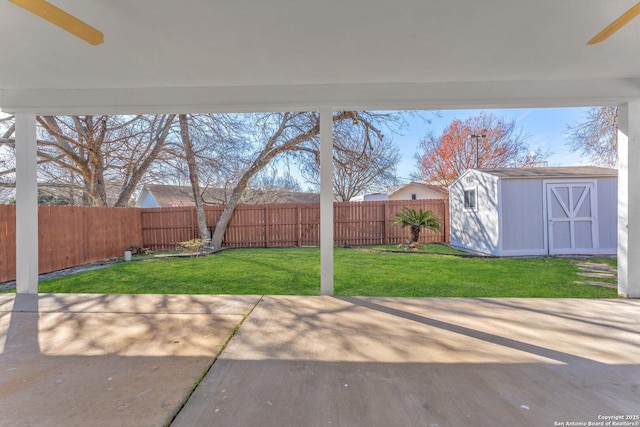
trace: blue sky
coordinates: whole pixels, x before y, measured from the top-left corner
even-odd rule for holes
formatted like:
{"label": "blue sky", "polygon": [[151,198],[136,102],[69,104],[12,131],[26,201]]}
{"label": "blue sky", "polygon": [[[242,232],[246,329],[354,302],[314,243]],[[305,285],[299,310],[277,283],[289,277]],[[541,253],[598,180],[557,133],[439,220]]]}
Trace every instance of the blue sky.
{"label": "blue sky", "polygon": [[393,139],[400,149],[403,159],[398,169],[399,176],[406,180],[415,169],[416,162],[413,158],[419,141],[430,129],[436,135],[440,135],[445,127],[449,125],[454,118],[463,120],[482,111],[498,116],[516,120],[516,125],[528,135],[526,142],[534,150],[539,148],[544,151],[549,150],[551,154],[548,159],[549,166],[568,166],[585,164],[577,154],[570,151],[567,145],[566,133],[567,125],[584,120],[587,108],[529,108],[525,109],[507,109],[493,110],[489,109],[477,110],[446,110],[438,111],[436,115],[428,111],[420,112],[421,117],[408,117],[409,127],[402,135],[394,135]]}

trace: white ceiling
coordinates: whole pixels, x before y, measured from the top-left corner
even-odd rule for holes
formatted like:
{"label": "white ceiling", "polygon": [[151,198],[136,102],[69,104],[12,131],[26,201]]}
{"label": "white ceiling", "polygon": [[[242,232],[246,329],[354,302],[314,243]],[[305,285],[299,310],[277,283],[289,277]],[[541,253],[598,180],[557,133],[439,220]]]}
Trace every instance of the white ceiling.
{"label": "white ceiling", "polygon": [[561,106],[612,104],[640,98],[640,18],[635,19],[610,39],[593,47],[585,42],[634,4],[637,0],[481,0],[135,0],[50,0],[55,4],[104,32],[105,44],[94,47],[4,0],[0,0],[0,36],[3,60],[0,69],[0,106],[6,111],[28,111],[46,113],[238,111],[314,109],[319,107],[384,109]]}

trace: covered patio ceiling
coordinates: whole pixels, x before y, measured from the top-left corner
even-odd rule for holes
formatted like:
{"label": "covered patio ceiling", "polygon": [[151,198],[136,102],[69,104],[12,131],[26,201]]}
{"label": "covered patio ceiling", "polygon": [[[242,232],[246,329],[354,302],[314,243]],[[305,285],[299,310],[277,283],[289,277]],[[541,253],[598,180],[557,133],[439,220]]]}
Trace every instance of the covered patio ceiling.
{"label": "covered patio ceiling", "polygon": [[179,2],[166,0],[98,0],[92,1],[52,0],[54,4],[103,31],[106,41],[95,48],[7,1],[0,1],[0,36],[5,60],[0,68],[0,106],[5,112],[27,111],[45,114],[129,113],[300,110],[329,106],[338,109],[445,109],[462,108],[575,106],[617,104],[640,98],[640,18],[634,20],[608,40],[592,47],[585,42],[637,2],[633,0],[540,0],[525,2],[490,0],[479,2],[464,0],[355,0],[347,1],[233,0]]}

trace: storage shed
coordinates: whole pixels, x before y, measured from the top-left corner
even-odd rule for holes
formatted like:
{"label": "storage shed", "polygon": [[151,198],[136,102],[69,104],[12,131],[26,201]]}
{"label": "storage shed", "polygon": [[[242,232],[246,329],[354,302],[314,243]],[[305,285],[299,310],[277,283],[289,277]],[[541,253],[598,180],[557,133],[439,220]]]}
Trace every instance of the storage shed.
{"label": "storage shed", "polygon": [[464,172],[450,187],[451,246],[470,252],[498,256],[589,255],[615,255],[617,251],[617,170],[590,166],[571,167],[471,169]]}

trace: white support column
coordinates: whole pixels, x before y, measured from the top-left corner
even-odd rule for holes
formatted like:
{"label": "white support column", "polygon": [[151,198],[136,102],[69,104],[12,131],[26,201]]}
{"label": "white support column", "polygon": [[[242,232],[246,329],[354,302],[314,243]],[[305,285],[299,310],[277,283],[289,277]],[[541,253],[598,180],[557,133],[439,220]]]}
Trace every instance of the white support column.
{"label": "white support column", "polygon": [[329,108],[322,108],[320,111],[320,241],[321,263],[321,295],[327,295],[332,296],[334,293],[334,247],[334,223],[333,200],[333,110]]}
{"label": "white support column", "polygon": [[20,113],[15,115],[16,135],[15,149],[16,153],[16,283],[17,293],[38,293],[38,217],[37,194],[37,176],[36,115]]}
{"label": "white support column", "polygon": [[640,100],[638,100],[619,106],[618,154],[619,158],[618,173],[618,293],[625,297],[640,298]]}

